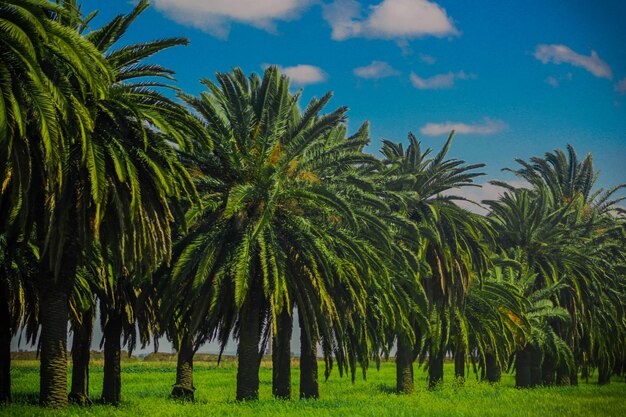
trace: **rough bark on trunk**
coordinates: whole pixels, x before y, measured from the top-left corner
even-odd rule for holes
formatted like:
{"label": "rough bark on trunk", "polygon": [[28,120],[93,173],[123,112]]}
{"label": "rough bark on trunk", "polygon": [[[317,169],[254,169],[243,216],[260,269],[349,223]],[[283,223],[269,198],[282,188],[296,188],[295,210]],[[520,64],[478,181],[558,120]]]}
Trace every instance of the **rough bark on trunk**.
{"label": "rough bark on trunk", "polygon": [[501,371],[500,367],[497,362],[496,356],[493,353],[489,352],[485,354],[485,379],[490,383],[496,383],[500,382],[501,378]]}
{"label": "rough bark on trunk", "polygon": [[455,353],[454,361],[455,367],[454,366],[455,374],[455,378],[458,380],[464,381],[465,377],[465,350],[462,346],[458,346]]}
{"label": "rough bark on trunk", "polygon": [[553,386],[555,383],[555,360],[553,356],[549,354],[546,354],[542,365],[542,381],[544,386]]}
{"label": "rough bark on trunk", "polygon": [[70,402],[81,405],[89,405],[92,403],[89,397],[89,366],[93,327],[93,313],[90,311],[83,314],[83,319],[82,324],[74,329],[72,345],[72,376],[70,393],[68,398]]}
{"label": "rough bark on trunk", "polygon": [[396,359],[396,388],[398,393],[409,394],[413,392],[414,388],[413,354],[413,348],[409,342],[402,336],[398,336]]}
{"label": "rough bark on trunk", "polygon": [[598,384],[601,385],[606,385],[610,383],[611,371],[610,367],[607,366],[601,363],[598,367]]}
{"label": "rough bark on trunk", "polygon": [[184,335],[177,358],[177,363],[176,382],[173,387],[171,395],[174,398],[193,401],[194,397],[195,388],[193,384],[193,360],[195,352],[190,338]]}
{"label": "rough bark on trunk", "polygon": [[530,368],[531,386],[533,387],[542,385],[543,380],[542,377],[542,368],[543,356],[541,351],[534,347],[531,350],[531,363]]}
{"label": "rough bark on trunk", "polygon": [[317,339],[314,333],[314,329],[306,328],[302,315],[299,311],[300,336],[301,344],[300,367],[300,399],[319,399],[318,373],[317,354]]}
{"label": "rough bark on trunk", "polygon": [[516,371],[515,379],[517,388],[529,388],[531,385],[531,352],[532,348],[528,345],[523,349],[518,349],[516,353],[515,363]]}
{"label": "rough bark on trunk", "polygon": [[237,382],[236,400],[240,401],[258,400],[259,382],[259,370],[260,364],[259,357],[259,353],[261,309],[261,289],[253,286],[250,290],[246,304],[243,309],[240,317],[239,332]]}
{"label": "rough bark on trunk", "polygon": [[0,404],[9,404],[11,401],[11,380],[10,371],[11,357],[10,352],[12,333],[10,323],[11,322],[8,303],[4,286],[0,285],[0,289],[2,292],[0,295]]}
{"label": "rough bark on trunk", "polygon": [[103,404],[119,405],[121,398],[121,336],[122,328],[121,319],[114,315],[110,315],[104,329],[104,370],[102,396]]}
{"label": "rough bark on trunk", "polygon": [[277,330],[272,339],[272,393],[274,397],[282,399],[291,399],[291,342],[293,326],[293,318],[291,314],[288,310],[284,310],[277,318]]}
{"label": "rough bark on trunk", "polygon": [[440,348],[438,353],[433,353],[432,348],[429,354],[429,366],[428,370],[429,376],[429,389],[434,389],[443,382],[444,374],[444,362],[445,352],[443,348]]}
{"label": "rough bark on trunk", "polygon": [[67,387],[67,332],[68,310],[68,292],[63,290],[59,284],[47,286],[41,290],[40,297],[41,343],[40,362],[40,404],[49,407],[66,407],[68,402]]}

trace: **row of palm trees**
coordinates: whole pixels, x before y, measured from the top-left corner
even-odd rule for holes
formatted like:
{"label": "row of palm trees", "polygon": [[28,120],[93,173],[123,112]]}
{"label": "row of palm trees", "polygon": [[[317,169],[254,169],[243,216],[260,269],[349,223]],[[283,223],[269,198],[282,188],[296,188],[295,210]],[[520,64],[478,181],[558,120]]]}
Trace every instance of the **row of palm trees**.
{"label": "row of palm trees", "polygon": [[[232,336],[238,341],[237,400],[258,399],[260,360],[267,344],[272,343],[273,396],[291,398],[290,344],[295,317],[300,330],[300,398],[319,398],[317,357],[324,356],[326,378],[334,366],[353,377],[396,350],[397,390],[408,394],[413,390],[413,363],[427,363],[431,389],[442,383],[445,357],[454,356],[456,378],[464,379],[470,362],[485,381],[498,382],[501,372],[514,368],[518,387],[574,383],[596,369],[603,384],[624,365],[626,329],[623,300],[626,295],[626,225],[616,192],[623,186],[596,191],[597,176],[590,154],[580,161],[572,147],[522,162],[512,172],[528,184],[524,189],[505,184],[502,198],[485,203],[490,213],[484,217],[459,207],[455,190],[474,185],[483,164],[472,165],[448,156],[453,134],[438,152],[427,149],[410,133],[408,146],[383,140],[380,159],[363,151],[370,139],[367,123],[349,137],[346,127],[346,107],[325,113],[330,93],[301,107],[299,96],[275,67],[247,77],[240,69],[202,81],[206,91],[191,97],[172,86],[172,71],[149,60],[156,52],[188,42],[177,38],[120,46],[123,34],[148,5],[146,0],[96,30],[88,27],[95,14],[83,15],[76,1],[0,0],[0,278],[0,402],[10,402],[10,341],[19,331],[41,351],[40,402],[44,405],[89,404],[89,359],[96,308],[100,313],[104,353],[103,402],[117,404],[121,399],[120,352],[166,336],[179,353],[173,397],[193,398],[193,355],[204,342],[218,340],[223,349]],[[72,377],[69,397],[67,391],[67,322],[72,326]]]}

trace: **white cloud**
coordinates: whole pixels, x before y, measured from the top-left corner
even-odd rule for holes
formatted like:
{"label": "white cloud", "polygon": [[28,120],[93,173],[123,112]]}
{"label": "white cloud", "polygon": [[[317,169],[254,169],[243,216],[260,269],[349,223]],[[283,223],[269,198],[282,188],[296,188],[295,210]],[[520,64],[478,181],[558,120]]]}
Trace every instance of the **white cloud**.
{"label": "white cloud", "polygon": [[448,121],[441,123],[428,123],[420,128],[420,133],[429,136],[435,136],[449,134],[453,129],[457,135],[464,134],[474,134],[485,135],[494,134],[503,131],[509,126],[501,120],[486,118],[480,123],[475,123],[471,124],[459,122],[454,122]]}
{"label": "white cloud", "polygon": [[590,72],[597,77],[602,78],[612,79],[613,75],[610,66],[600,58],[595,51],[591,51],[591,56],[580,55],[565,45],[551,45],[543,44],[536,47],[534,54],[535,58],[545,64],[551,62],[557,64],[564,63],[568,63],[575,66],[583,68]]}
{"label": "white cloud", "polygon": [[369,65],[365,66],[356,68],[353,71],[354,74],[359,77],[369,79],[374,79],[383,78],[400,75],[400,72],[390,66],[387,62],[381,61],[374,61]]}
{"label": "white cloud", "polygon": [[332,40],[343,40],[356,37],[392,39],[431,36],[441,37],[460,34],[444,9],[436,3],[425,0],[384,0],[379,4],[370,6],[364,18],[361,4],[354,0],[337,0],[330,4],[323,5],[323,17],[330,25],[332,29]]}
{"label": "white cloud", "polygon": [[255,0],[152,0],[155,7],[174,20],[180,23],[198,28],[220,38],[227,38],[230,30],[230,25],[232,21],[251,25],[258,28],[269,31],[275,31],[275,20],[289,20],[297,17],[299,12],[310,4],[312,0],[265,0],[261,1]]}
{"label": "white cloud", "polygon": [[[498,200],[504,193],[507,189],[487,182],[482,184],[478,187],[465,187],[448,190],[442,193],[444,195],[455,196],[464,198],[470,201],[459,200],[455,201],[457,205],[468,210],[485,216],[489,211],[486,205],[482,205],[481,202],[485,200]],[[521,180],[514,180],[510,181],[505,181],[508,185],[518,188],[528,188],[531,186],[528,182]]]}
{"label": "white cloud", "polygon": [[432,89],[449,89],[453,87],[456,80],[460,80],[475,79],[477,75],[465,73],[463,70],[456,73],[450,72],[444,74],[440,74],[425,78],[419,76],[413,72],[410,75],[410,80],[413,86],[421,90]]}
{"label": "white cloud", "polygon": [[311,84],[321,83],[326,81],[327,77],[326,73],[319,67],[311,65],[301,64],[293,66],[285,67],[278,66],[281,73],[289,77],[292,82],[301,86]]}
{"label": "white cloud", "polygon": [[625,77],[615,85],[615,91],[621,94],[626,94],[626,77]]}

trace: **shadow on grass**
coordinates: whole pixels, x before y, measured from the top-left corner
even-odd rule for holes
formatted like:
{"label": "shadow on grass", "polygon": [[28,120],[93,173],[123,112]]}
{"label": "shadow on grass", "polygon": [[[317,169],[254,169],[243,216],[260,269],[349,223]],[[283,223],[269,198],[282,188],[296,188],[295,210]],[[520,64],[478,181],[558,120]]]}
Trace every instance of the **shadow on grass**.
{"label": "shadow on grass", "polygon": [[396,387],[396,386],[391,385],[382,383],[377,385],[377,390],[382,393],[387,394],[396,394],[398,393]]}
{"label": "shadow on grass", "polygon": [[22,393],[24,392],[16,393],[14,392],[12,395],[12,403],[16,404],[29,405],[39,405],[39,392],[32,392]]}

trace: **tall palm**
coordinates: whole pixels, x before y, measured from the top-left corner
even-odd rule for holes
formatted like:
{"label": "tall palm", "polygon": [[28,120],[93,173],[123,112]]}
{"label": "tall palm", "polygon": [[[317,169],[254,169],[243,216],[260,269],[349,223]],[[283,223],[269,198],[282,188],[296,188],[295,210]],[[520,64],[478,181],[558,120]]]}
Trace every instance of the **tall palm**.
{"label": "tall palm", "polygon": [[[91,214],[96,224],[95,235],[107,268],[106,279],[108,284],[99,286],[105,335],[105,376],[103,394],[104,401],[116,404],[120,401],[120,338],[123,333],[131,351],[135,342],[135,322],[140,322],[140,341],[145,344],[155,319],[146,291],[150,292],[149,280],[144,282],[143,277],[148,274],[170,255],[172,214],[171,207],[184,196],[193,198],[194,190],[193,185],[172,144],[182,150],[191,151],[196,144],[201,147],[208,145],[198,122],[185,108],[164,96],[157,88],[174,88],[158,80],[172,80],[172,71],[155,64],[144,63],[146,59],[167,48],[188,43],[185,39],[176,38],[129,45],[113,50],[113,45],[120,40],[134,20],[148,7],[147,1],[140,1],[128,15],[120,15],[99,29],[85,36],[103,53],[114,74],[114,80],[109,87],[109,98],[95,103],[95,128],[89,146],[87,161],[89,172],[83,172],[85,182],[91,183],[93,193],[103,202],[96,205]],[[153,318],[137,315],[146,311]],[[140,307],[137,302],[148,302]]]}
{"label": "tall palm", "polygon": [[[441,194],[459,187],[472,185],[474,178],[483,174],[476,171],[483,164],[467,165],[464,161],[446,158],[451,145],[454,131],[441,149],[434,157],[430,158],[431,149],[422,150],[421,145],[414,135],[409,134],[409,145],[405,151],[402,145],[383,140],[384,168],[380,176],[380,188],[385,191],[390,205],[405,214],[418,228],[419,244],[416,249],[418,257],[424,260],[429,268],[428,277],[422,280],[430,306],[427,315],[437,323],[432,329],[438,329],[417,344],[429,349],[431,386],[443,378],[443,360],[451,327],[449,322],[450,310],[454,305],[463,304],[463,299],[474,277],[487,267],[488,261],[488,251],[482,239],[489,236],[489,229],[481,218],[466,211],[454,204],[455,197]],[[406,344],[400,336],[398,343],[398,356],[409,360],[399,362],[407,367],[408,371],[398,371],[398,376],[409,376],[406,381],[410,381],[412,363],[419,351],[414,344]],[[403,388],[404,383],[398,381],[399,391],[411,391]]]}
{"label": "tall palm", "polygon": [[[72,60],[64,61],[67,83],[68,91],[74,92],[72,123],[64,123],[60,134],[63,168],[59,179],[50,186],[35,188],[34,209],[39,220],[35,228],[42,253],[40,280],[42,333],[41,403],[60,407],[67,403],[66,384],[66,328],[69,298],[75,283],[77,267],[86,262],[85,250],[99,243],[121,270],[123,265],[136,261],[135,269],[149,269],[169,254],[169,225],[172,220],[168,197],[176,198],[186,192],[192,192],[193,187],[171,144],[176,143],[184,149],[190,144],[181,125],[194,126],[193,120],[184,109],[154,90],[154,83],[126,82],[136,76],[170,76],[170,72],[155,66],[142,65],[140,61],[163,47],[181,43],[180,40],[161,41],[153,44],[126,47],[110,53],[104,62],[103,53],[123,32],[138,13],[147,6],[141,1],[131,16],[117,18],[110,24],[85,36],[78,36],[77,45],[89,45],[89,49],[103,64],[104,94],[94,94],[85,89],[82,81],[71,75]],[[64,33],[77,33],[83,29],[75,2],[64,2],[62,12],[52,17],[63,26]],[[41,175],[42,181],[53,181],[49,176]]]}
{"label": "tall palm", "polygon": [[[49,2],[22,0],[18,1],[2,0],[0,5],[0,175],[4,184],[0,189],[0,232],[7,241],[7,249],[0,270],[1,286],[9,288],[31,288],[34,274],[30,274],[29,281],[16,286],[5,280],[12,274],[12,264],[19,263],[18,246],[28,244],[37,215],[38,196],[42,189],[58,187],[61,182],[63,145],[61,139],[64,124],[78,116],[88,123],[89,117],[85,108],[85,96],[72,89],[71,85],[82,84],[84,93],[98,97],[102,95],[109,73],[103,59],[91,45],[74,32],[66,29],[55,20],[65,12],[62,7]],[[1,364],[0,398],[10,401],[10,357]],[[13,311],[24,309],[23,296],[16,299],[21,306],[13,303]],[[47,361],[50,356],[47,346],[42,350],[42,360]],[[7,300],[1,300],[0,310],[7,312]],[[9,349],[10,340],[2,345],[3,352]],[[8,289],[4,295],[17,294]],[[35,299],[27,300],[37,305]],[[3,320],[3,325],[11,322]]]}
{"label": "tall palm", "polygon": [[186,247],[175,265],[172,275],[177,287],[192,289],[198,296],[195,323],[201,323],[200,317],[220,308],[229,311],[234,307],[238,314],[237,333],[239,358],[237,399],[258,399],[259,343],[270,322],[276,335],[280,314],[290,317],[293,305],[297,306],[301,323],[303,366],[310,366],[310,381],[301,381],[301,396],[317,397],[315,348],[318,340],[331,340],[334,327],[340,320],[333,292],[341,284],[345,297],[350,296],[355,305],[363,310],[363,275],[358,274],[368,266],[376,271],[376,251],[354,234],[359,223],[345,196],[334,192],[324,171],[315,166],[329,157],[324,144],[329,132],[344,119],[345,107],[323,116],[319,114],[331,96],[312,100],[302,113],[297,107],[299,94],[290,95],[288,78],[281,77],[276,68],[268,68],[262,79],[254,74],[248,78],[237,68],[232,74],[217,74],[219,85],[207,80],[203,81],[209,90],[199,98],[185,97],[186,101],[206,120],[207,130],[216,143],[214,152],[205,156],[199,166],[208,189],[203,195],[203,209],[191,209],[187,216],[191,232],[184,238]]}
{"label": "tall palm", "polygon": [[[552,196],[545,188],[535,190],[519,189],[511,189],[505,193],[500,200],[486,202],[491,210],[489,218],[496,232],[498,246],[505,256],[514,259],[521,264],[530,276],[536,276],[529,285],[522,286],[526,296],[530,297],[535,291],[546,291],[555,286],[559,293],[550,292],[554,298],[550,301],[560,305],[564,296],[571,294],[578,298],[586,286],[587,279],[593,277],[594,271],[588,267],[594,263],[590,251],[584,251],[581,240],[580,227],[566,224],[569,217],[579,209],[571,202],[565,206],[555,206]],[[553,381],[554,360],[563,373],[569,373],[572,361],[564,361],[565,355],[552,356],[552,352],[548,352],[543,362],[546,369],[543,373],[546,381]],[[557,328],[570,327],[571,320],[551,323]],[[526,357],[533,350],[531,346],[526,352],[518,351],[518,357]],[[534,360],[542,362],[538,352],[534,348]]]}
{"label": "tall palm", "polygon": [[[51,208],[63,203],[58,198],[69,180],[66,176],[71,141],[86,141],[93,127],[93,120],[88,110],[88,100],[104,98],[106,85],[110,80],[110,72],[102,56],[94,46],[73,30],[64,27],[61,21],[68,12],[65,8],[45,2],[19,2],[3,1],[0,10],[2,22],[2,104],[2,125],[0,153],[4,185],[0,197],[0,209],[3,213],[3,229],[7,230],[11,245],[28,242],[35,230],[42,255],[41,260],[42,269],[36,282],[39,288],[42,324],[41,347],[42,376],[41,385],[41,402],[48,405],[64,404],[67,398],[62,388],[66,385],[65,354],[65,324],[61,316],[67,317],[66,299],[70,289],[58,279],[61,263],[71,270],[71,260],[61,261],[61,251],[51,255],[52,230],[49,226]],[[11,104],[7,108],[5,99]]]}
{"label": "tall palm", "polygon": [[[604,218],[611,217],[610,213],[623,213],[623,209],[615,205],[626,197],[618,197],[616,193],[626,186],[621,184],[606,190],[596,187],[599,174],[595,171],[591,154],[580,161],[572,145],[567,145],[567,153],[559,149],[546,153],[544,157],[532,157],[529,162],[517,160],[522,168],[511,171],[529,182],[535,190],[547,190],[555,207],[572,207],[568,215],[561,219],[562,226],[572,230],[572,240],[577,248],[585,258],[576,269],[567,275],[568,289],[559,295],[559,303],[569,310],[572,320],[572,325],[566,328],[562,326],[557,330],[567,340],[575,354],[576,364],[571,373],[564,369],[559,369],[559,382],[577,383],[578,362],[585,362],[591,353],[587,351],[583,352],[582,341],[589,332],[590,323],[595,319],[594,300],[601,295],[593,295],[593,290],[601,287],[598,283],[608,279],[614,282],[615,276],[604,272],[614,269],[606,263],[606,254],[602,254],[608,235]],[[581,243],[588,243],[585,248]]]}

